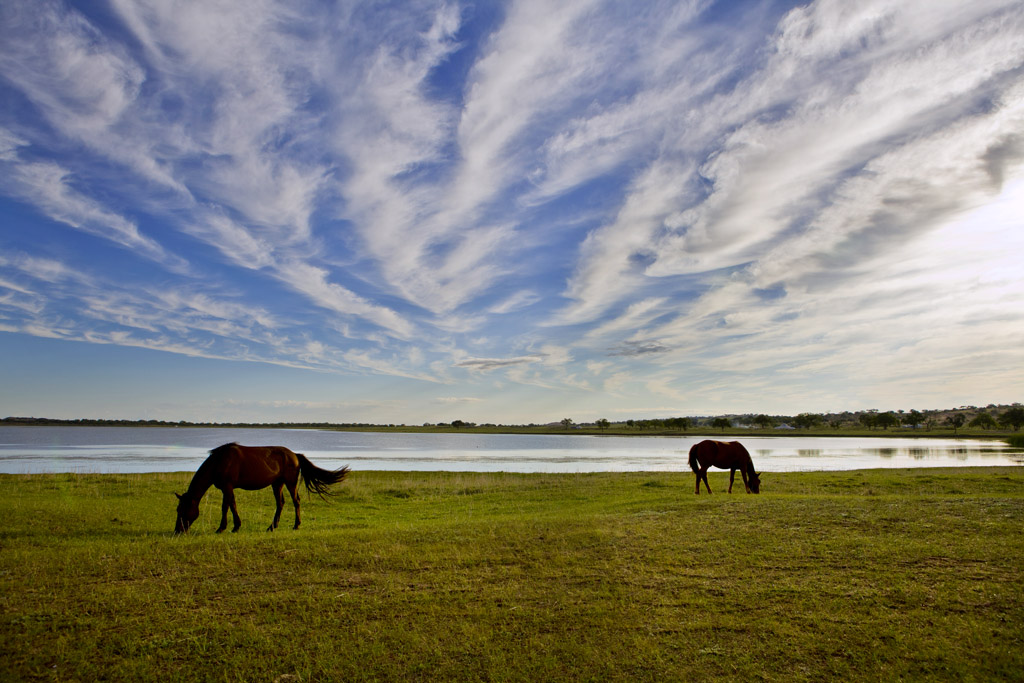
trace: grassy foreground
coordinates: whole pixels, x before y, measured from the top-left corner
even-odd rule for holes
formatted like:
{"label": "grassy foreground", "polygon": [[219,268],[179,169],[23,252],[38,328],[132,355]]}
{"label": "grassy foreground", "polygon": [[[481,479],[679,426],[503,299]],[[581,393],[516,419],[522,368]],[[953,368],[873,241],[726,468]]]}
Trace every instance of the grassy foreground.
{"label": "grassy foreground", "polygon": [[5,680],[173,680],[286,681],[341,680],[900,680],[1020,680],[1024,665],[1024,467],[765,474],[763,495],[724,494],[728,473],[711,473],[715,496],[694,496],[691,473],[544,475],[355,472],[330,504],[305,496],[303,529],[292,532],[289,506],[276,533],[263,532],[272,515],[270,492],[239,493],[242,531],[218,536],[219,493],[211,490],[192,535],[172,538],[174,490],[183,491],[190,475],[0,475],[0,625],[0,669]]}

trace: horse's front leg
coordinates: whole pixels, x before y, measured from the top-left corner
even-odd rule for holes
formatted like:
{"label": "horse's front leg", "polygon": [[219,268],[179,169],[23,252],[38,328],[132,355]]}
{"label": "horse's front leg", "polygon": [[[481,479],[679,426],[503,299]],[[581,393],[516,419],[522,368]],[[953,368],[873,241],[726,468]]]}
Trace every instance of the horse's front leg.
{"label": "horse's front leg", "polygon": [[272,485],[276,506],[276,511],[272,522],[267,531],[274,531],[278,525],[282,511],[284,502],[283,493],[283,483],[278,482]]}
{"label": "horse's front leg", "polygon": [[230,506],[228,492],[226,489],[222,491],[222,514],[221,521],[216,533],[221,533],[227,528],[227,513]]}
{"label": "horse's front leg", "polygon": [[232,530],[233,533],[238,531],[241,525],[241,520],[238,513],[233,488],[229,487],[223,488],[222,518],[218,533],[222,532],[227,527],[227,511],[229,508],[232,513],[234,524]]}
{"label": "horse's front leg", "polygon": [[728,493],[731,494],[736,470],[735,468],[731,468],[730,473],[730,479]]}
{"label": "horse's front leg", "polygon": [[751,491],[747,475],[745,468],[740,468],[741,475],[746,489],[746,493],[751,493]]}

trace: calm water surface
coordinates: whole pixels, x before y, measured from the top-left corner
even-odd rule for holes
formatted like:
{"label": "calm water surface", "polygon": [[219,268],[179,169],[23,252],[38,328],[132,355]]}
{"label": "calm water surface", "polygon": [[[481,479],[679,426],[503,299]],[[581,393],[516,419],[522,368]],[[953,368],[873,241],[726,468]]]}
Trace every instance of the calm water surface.
{"label": "calm water surface", "polygon": [[[282,445],[306,454],[318,465],[332,469],[344,465],[363,470],[517,472],[686,471],[689,447],[705,437],[606,437],[574,435],[409,434],[266,429],[71,427],[5,427],[0,427],[0,473],[78,472],[95,473],[171,472],[196,470],[213,447],[233,441],[248,445]],[[1024,465],[1024,452],[1001,442],[961,439],[841,438],[793,437],[741,437],[759,471],[776,472],[880,468]]]}

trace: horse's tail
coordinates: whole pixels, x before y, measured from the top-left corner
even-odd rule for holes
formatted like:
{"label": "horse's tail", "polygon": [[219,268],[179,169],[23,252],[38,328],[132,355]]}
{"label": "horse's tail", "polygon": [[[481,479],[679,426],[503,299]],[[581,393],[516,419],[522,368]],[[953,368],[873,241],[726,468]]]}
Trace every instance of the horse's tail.
{"label": "horse's tail", "polygon": [[315,493],[322,498],[332,494],[328,487],[333,484],[342,482],[350,471],[347,466],[337,470],[331,471],[320,468],[311,463],[303,454],[296,453],[302,477],[308,492]]}
{"label": "horse's tail", "polygon": [[701,444],[697,443],[692,446],[689,452],[689,457],[688,461],[691,468],[693,472],[697,473],[699,470],[699,465],[697,457],[698,446]]}

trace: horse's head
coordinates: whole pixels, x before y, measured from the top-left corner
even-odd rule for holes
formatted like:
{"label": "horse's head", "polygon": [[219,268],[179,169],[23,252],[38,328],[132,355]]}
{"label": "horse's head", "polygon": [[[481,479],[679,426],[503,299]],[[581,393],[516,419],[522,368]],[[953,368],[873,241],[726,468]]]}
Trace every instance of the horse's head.
{"label": "horse's head", "polygon": [[756,494],[759,493],[760,483],[760,474],[756,473],[751,473],[753,474],[748,474],[748,484],[751,492]]}
{"label": "horse's head", "polygon": [[198,518],[199,512],[199,501],[186,494],[185,496],[175,493],[179,501],[177,507],[177,515],[174,533],[177,534],[187,532],[193,522]]}

